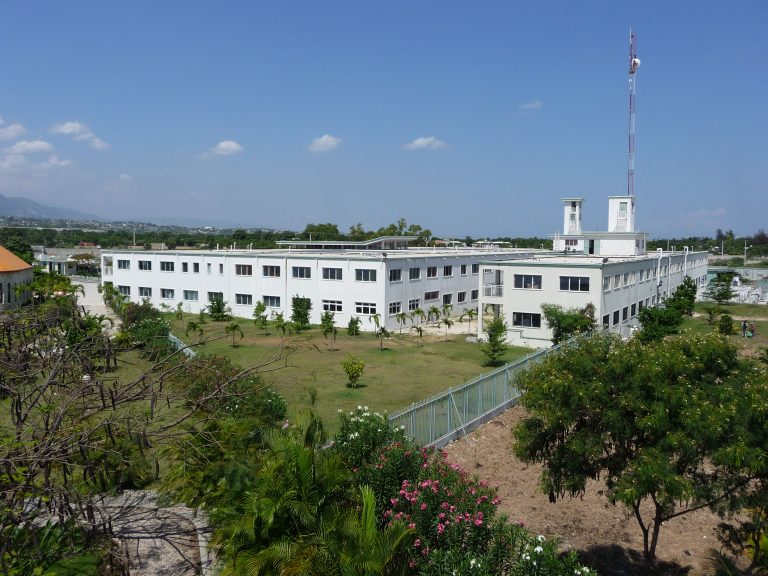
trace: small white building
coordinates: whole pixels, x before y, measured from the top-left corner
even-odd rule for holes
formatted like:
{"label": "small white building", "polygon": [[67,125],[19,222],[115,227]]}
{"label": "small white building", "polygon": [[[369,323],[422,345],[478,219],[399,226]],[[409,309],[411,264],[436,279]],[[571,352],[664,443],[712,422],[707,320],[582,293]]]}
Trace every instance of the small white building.
{"label": "small white building", "polygon": [[451,305],[453,316],[478,306],[480,283],[480,262],[508,261],[535,255],[531,250],[452,248],[407,248],[410,237],[384,237],[362,242],[289,241],[280,243],[282,248],[274,250],[229,249],[225,250],[103,250],[101,259],[102,281],[110,284],[135,303],[147,298],[155,307],[165,304],[175,308],[180,302],[184,311],[197,313],[215,298],[223,298],[237,317],[252,318],[255,302],[264,301],[269,313],[291,314],[291,298],[296,295],[312,301],[311,323],[319,323],[321,314],[327,310],[334,312],[337,326],[345,326],[352,316],[361,317],[361,330],[374,330],[371,315],[378,314],[383,324],[390,330],[398,328],[397,315],[421,308],[425,313],[433,306]]}
{"label": "small white building", "polygon": [[27,285],[31,283],[33,279],[33,266],[29,264],[5,248],[0,245],[0,310],[4,310],[16,308],[28,302],[31,296],[29,290],[17,291],[17,286]]}
{"label": "small white building", "polygon": [[[628,336],[638,324],[637,315],[642,308],[657,305],[673,293],[687,275],[701,288],[706,285],[707,269],[707,252],[689,252],[687,246],[683,251],[646,253],[646,233],[635,232],[635,199],[631,196],[609,197],[609,229],[605,232],[582,232],[581,225],[583,198],[564,198],[563,233],[554,236],[552,253],[503,262],[485,262],[481,263],[482,283],[480,310],[503,316],[509,328],[507,340],[512,343],[530,346],[547,346],[551,344],[552,331],[547,327],[541,308],[541,304],[556,304],[566,308],[582,308],[591,303],[594,307],[598,325]],[[479,336],[483,334],[482,318],[478,324]]]}

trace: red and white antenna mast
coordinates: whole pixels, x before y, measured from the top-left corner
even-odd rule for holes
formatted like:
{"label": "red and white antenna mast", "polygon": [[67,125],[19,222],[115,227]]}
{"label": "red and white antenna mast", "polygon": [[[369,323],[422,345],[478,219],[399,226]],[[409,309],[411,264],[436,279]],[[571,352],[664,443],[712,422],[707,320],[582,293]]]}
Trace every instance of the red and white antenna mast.
{"label": "red and white antenna mast", "polygon": [[636,73],[640,65],[640,61],[637,57],[636,52],[636,44],[634,32],[630,28],[629,65],[629,123],[628,146],[628,178],[627,183],[628,187],[627,192],[628,195],[634,195],[634,166],[635,144],[635,116],[636,112],[635,97],[635,79]]}

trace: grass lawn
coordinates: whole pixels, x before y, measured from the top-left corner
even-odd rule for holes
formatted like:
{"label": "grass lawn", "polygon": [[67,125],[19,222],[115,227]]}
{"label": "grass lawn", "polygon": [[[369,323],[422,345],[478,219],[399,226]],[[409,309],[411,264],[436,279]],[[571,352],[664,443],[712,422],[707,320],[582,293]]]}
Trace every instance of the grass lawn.
{"label": "grass lawn", "polygon": [[[745,355],[755,356],[768,346],[768,306],[751,304],[726,304],[719,307],[723,312],[732,316],[734,320],[734,334],[729,337],[743,348]],[[698,334],[711,333],[714,327],[707,324],[707,315],[703,307],[715,304],[709,303],[695,303],[695,316],[691,318],[685,318],[682,328],[683,332],[689,332]],[[756,334],[753,338],[741,338],[741,320],[754,321]]]}
{"label": "grass lawn", "polygon": [[[451,335],[446,343],[444,336],[423,336],[420,346],[416,337],[395,332],[384,343],[384,351],[379,350],[379,340],[373,334],[365,333],[357,337],[348,336],[345,327],[339,330],[334,351],[316,326],[299,335],[286,338],[286,343],[297,348],[283,369],[263,374],[265,381],[283,394],[292,413],[310,405],[311,389],[316,393],[315,410],[330,428],[335,428],[338,409],[349,410],[359,405],[368,405],[372,410],[392,412],[474,378],[492,369],[483,365],[485,358],[478,344],[465,342],[466,335]],[[195,347],[197,353],[223,354],[245,368],[257,364],[280,347],[282,338],[279,332],[270,325],[266,332],[250,321],[238,321],[245,337],[236,339],[236,347],[224,333],[227,322],[208,321],[202,326],[207,343]],[[340,362],[348,355],[354,355],[365,361],[366,367],[357,389],[346,387],[347,379]],[[189,344],[196,342],[198,338],[184,336],[188,320],[198,320],[198,316],[185,314],[181,321],[169,314],[173,333]],[[512,346],[503,359],[508,362],[526,355],[531,350]]]}

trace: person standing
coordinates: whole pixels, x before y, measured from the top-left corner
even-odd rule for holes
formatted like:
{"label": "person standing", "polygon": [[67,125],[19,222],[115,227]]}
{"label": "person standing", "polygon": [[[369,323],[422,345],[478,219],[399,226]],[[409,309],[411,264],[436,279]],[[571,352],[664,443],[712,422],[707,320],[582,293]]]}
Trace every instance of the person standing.
{"label": "person standing", "polygon": [[741,327],[742,337],[746,337],[747,327],[747,321],[745,320],[743,320],[741,324]]}

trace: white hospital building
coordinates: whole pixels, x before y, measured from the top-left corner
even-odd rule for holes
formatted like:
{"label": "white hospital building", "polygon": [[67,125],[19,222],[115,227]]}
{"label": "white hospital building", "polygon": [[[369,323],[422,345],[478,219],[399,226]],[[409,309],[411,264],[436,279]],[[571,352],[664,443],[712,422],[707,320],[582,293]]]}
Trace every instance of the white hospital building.
{"label": "white hospital building", "polygon": [[398,328],[396,314],[450,304],[454,315],[478,306],[480,286],[480,262],[512,261],[516,258],[532,258],[534,251],[493,248],[407,248],[415,237],[383,237],[363,242],[281,242],[281,248],[270,250],[103,250],[101,258],[103,282],[110,283],[122,294],[137,303],[146,298],[155,306],[166,304],[174,308],[181,302],[185,312],[197,313],[215,298],[223,298],[237,317],[252,318],[255,303],[263,300],[269,313],[281,313],[290,318],[292,296],[308,297],[312,302],[311,322],[318,324],[324,310],[334,311],[336,326],[345,326],[352,316],[361,317],[361,330],[374,330],[371,315],[378,313],[383,324],[390,330]]}
{"label": "white hospital building", "polygon": [[[594,305],[597,324],[627,336],[638,326],[637,315],[642,308],[659,304],[672,294],[686,276],[690,276],[700,288],[705,287],[707,274],[707,252],[690,252],[687,246],[680,251],[646,253],[646,234],[635,230],[635,197],[626,195],[609,197],[608,231],[582,231],[581,224],[584,200],[580,198],[564,198],[563,233],[553,236],[553,252],[524,258],[500,262],[482,261],[481,266],[482,288],[480,295],[480,309],[504,317],[509,328],[507,340],[512,343],[537,347],[549,345],[552,334],[543,317],[541,304],[556,304],[566,308],[582,308],[590,303]],[[483,328],[481,324],[478,328],[481,335]]]}

